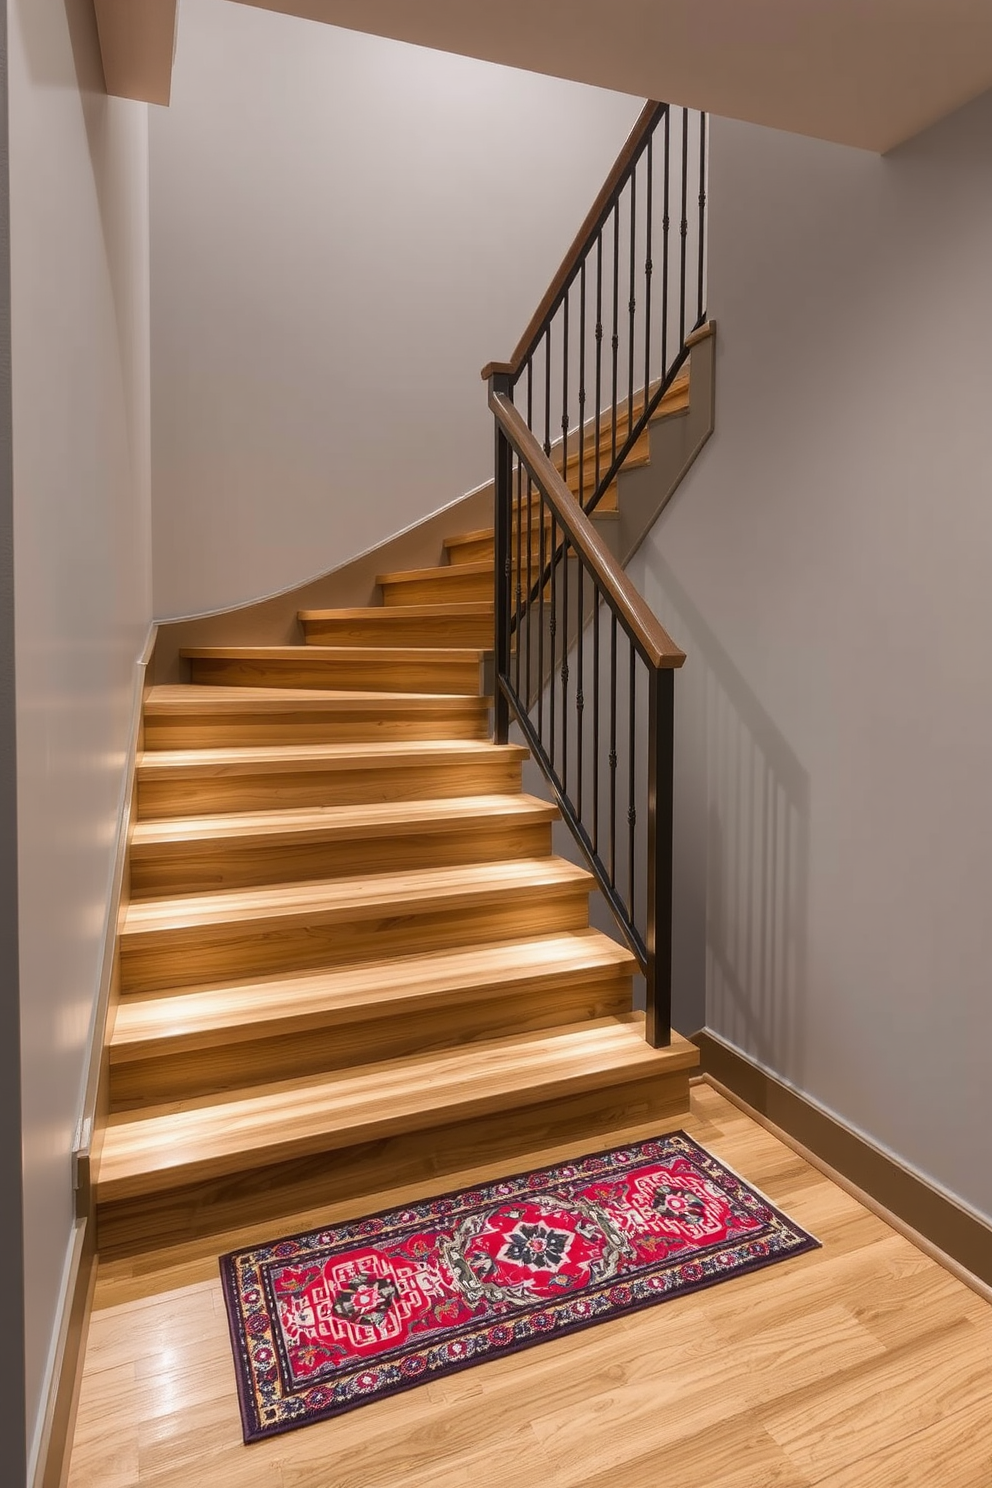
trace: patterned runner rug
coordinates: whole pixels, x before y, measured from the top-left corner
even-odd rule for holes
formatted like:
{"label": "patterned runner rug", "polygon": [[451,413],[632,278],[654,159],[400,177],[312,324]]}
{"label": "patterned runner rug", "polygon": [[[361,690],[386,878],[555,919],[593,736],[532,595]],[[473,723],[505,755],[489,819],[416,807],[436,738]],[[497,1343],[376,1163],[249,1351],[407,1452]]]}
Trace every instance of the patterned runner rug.
{"label": "patterned runner rug", "polygon": [[245,1441],[254,1441],[324,1418],[474,1364],[733,1277],[820,1245],[686,1134],[679,1132],[226,1255],[220,1263],[236,1365]]}

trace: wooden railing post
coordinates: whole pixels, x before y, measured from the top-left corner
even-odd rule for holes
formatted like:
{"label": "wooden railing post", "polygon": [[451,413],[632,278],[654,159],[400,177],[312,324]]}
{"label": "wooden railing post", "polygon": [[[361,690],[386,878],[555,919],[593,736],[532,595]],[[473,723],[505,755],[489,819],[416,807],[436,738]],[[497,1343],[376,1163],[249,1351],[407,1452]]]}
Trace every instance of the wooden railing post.
{"label": "wooden railing post", "polygon": [[[511,565],[510,550],[512,483],[512,449],[497,419],[495,442],[495,510],[494,639],[495,661],[494,704],[494,741],[498,744],[507,744],[509,731],[509,707],[502,680],[509,676],[510,654],[510,599]],[[506,372],[493,372],[489,379],[490,397],[501,394],[512,398],[512,378]]]}
{"label": "wooden railing post", "polygon": [[649,677],[648,718],[648,792],[647,899],[645,941],[647,953],[646,980],[646,1041],[654,1048],[666,1046],[671,1040],[673,837],[674,671],[652,668]]}

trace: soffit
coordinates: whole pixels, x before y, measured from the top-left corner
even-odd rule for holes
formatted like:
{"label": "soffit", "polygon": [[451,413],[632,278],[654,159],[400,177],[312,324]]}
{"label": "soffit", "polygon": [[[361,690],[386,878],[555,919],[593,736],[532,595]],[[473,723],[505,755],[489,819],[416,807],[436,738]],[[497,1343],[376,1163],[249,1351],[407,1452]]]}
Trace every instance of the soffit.
{"label": "soffit", "polygon": [[[874,151],[891,149],[992,86],[992,0],[608,0],[375,0],[235,0],[240,3],[682,105]],[[171,71],[170,21],[176,0],[94,0],[101,15],[101,37],[118,58],[134,50],[148,72],[148,45],[161,51],[158,72]],[[158,26],[155,40],[139,44],[109,35],[113,28]],[[118,64],[108,70],[108,91],[128,93]],[[145,97],[140,81],[128,96]]]}
{"label": "soffit", "polygon": [[237,0],[350,28],[692,107],[874,151],[887,151],[992,86],[992,0],[608,0],[416,0]]}

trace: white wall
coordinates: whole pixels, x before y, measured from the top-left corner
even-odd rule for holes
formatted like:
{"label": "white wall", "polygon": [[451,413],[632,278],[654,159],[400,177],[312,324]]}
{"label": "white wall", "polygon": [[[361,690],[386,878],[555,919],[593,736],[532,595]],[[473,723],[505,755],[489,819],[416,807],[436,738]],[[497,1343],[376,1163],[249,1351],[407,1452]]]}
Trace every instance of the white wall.
{"label": "white wall", "polygon": [[11,0],[9,17],[14,526],[19,880],[25,1233],[26,1368],[29,1439],[35,1426],[72,1225],[70,1147],[80,1105],[89,1024],[96,991],[136,659],[150,620],[150,502],[148,368],[147,108],[105,97],[91,7],[85,0]]}
{"label": "white wall", "polygon": [[151,116],[151,164],[155,611],[162,617],[220,608],[277,591],[338,565],[491,478],[492,430],[479,373],[485,361],[510,355],[641,106],[639,100],[214,0],[183,7],[171,108]]}
{"label": "white wall", "polygon": [[681,868],[692,879],[697,975],[706,977],[709,1026],[988,1217],[992,1212],[988,1111],[992,946],[992,698],[988,687],[992,602],[992,280],[992,94],[884,158],[719,120],[711,144],[709,306],[719,325],[716,433],[630,570],[689,657],[677,694],[682,744],[680,836],[696,846]]}

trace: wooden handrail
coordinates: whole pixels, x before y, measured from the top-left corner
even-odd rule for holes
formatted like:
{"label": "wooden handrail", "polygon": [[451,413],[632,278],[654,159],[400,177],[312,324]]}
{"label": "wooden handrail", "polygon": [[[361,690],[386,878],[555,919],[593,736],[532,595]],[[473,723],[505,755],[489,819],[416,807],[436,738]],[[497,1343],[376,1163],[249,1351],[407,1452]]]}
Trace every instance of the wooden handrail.
{"label": "wooden handrail", "polygon": [[588,250],[613,204],[612,198],[623,184],[627,174],[667,104],[648,101],[643,108],[594,202],[519,342],[509,362],[486,364],[481,377],[486,381],[495,373],[506,373],[514,378],[518,376],[555,303],[580,261]]}
{"label": "wooden handrail", "polygon": [[597,585],[648,664],[657,669],[674,669],[682,666],[686,656],[666,632],[638,592],[634,588],[530,430],[522,416],[505,394],[490,390],[489,406],[508,440],[551,506],[570,544],[585,562]]}

